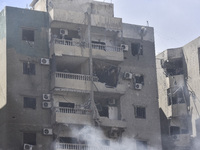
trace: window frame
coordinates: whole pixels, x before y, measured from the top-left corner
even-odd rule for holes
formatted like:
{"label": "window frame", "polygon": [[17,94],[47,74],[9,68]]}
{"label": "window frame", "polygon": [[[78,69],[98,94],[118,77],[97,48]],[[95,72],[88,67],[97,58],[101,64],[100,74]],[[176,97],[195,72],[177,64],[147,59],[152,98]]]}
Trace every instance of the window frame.
{"label": "window frame", "polygon": [[[35,40],[35,29],[27,28],[22,28],[22,41],[33,42],[34,44]],[[33,35],[28,35],[28,34],[32,34]],[[31,32],[33,33],[30,33]]]}
{"label": "window frame", "polygon": [[[23,132],[23,144],[37,145],[37,134],[33,132]],[[35,139],[32,139],[33,138]]]}
{"label": "window frame", "polygon": [[[27,109],[31,108],[29,109],[34,109],[35,110],[37,105],[36,98],[32,97],[30,97],[24,96],[23,99],[23,108]],[[33,106],[30,105],[35,105]],[[27,102],[28,101],[30,102]]]}
{"label": "window frame", "polygon": [[36,64],[29,61],[24,61],[23,64],[23,74],[30,75],[36,75]]}
{"label": "window frame", "polygon": [[[146,119],[146,107],[145,106],[134,106],[134,113],[135,113],[135,118],[138,118],[138,119]],[[138,111],[140,111],[138,112]],[[140,109],[140,110],[139,110]],[[143,111],[143,112],[142,112]]]}

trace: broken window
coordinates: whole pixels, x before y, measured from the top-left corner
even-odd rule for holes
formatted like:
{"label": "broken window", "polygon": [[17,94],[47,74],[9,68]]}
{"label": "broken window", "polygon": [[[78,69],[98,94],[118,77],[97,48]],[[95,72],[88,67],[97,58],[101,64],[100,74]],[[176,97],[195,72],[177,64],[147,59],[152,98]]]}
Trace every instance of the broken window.
{"label": "broken window", "polygon": [[25,144],[36,145],[36,133],[23,133],[23,143]]}
{"label": "broken window", "polygon": [[35,64],[28,61],[29,62],[24,62],[23,65],[23,74],[34,75],[35,75],[35,71],[36,73],[35,68]]}
{"label": "broken window", "polygon": [[140,118],[145,119],[146,117],[146,108],[141,106],[135,106],[135,116],[136,118]]}
{"label": "broken window", "polygon": [[180,75],[184,73],[183,67],[183,63],[182,59],[177,59],[175,60],[165,61],[164,65],[165,69],[165,73],[167,77],[168,76]]}
{"label": "broken window", "polygon": [[136,140],[136,144],[137,150],[147,150],[147,141]]}
{"label": "broken window", "polygon": [[22,29],[22,40],[27,41],[34,42],[34,30],[26,29]]}
{"label": "broken window", "polygon": [[71,103],[59,102],[59,107],[65,107],[74,108],[75,106],[75,104],[73,103]]}
{"label": "broken window", "polygon": [[108,87],[115,87],[117,86],[119,71],[118,72],[118,67],[112,65],[108,65],[103,63],[94,63],[94,73],[98,78],[99,80],[98,81],[102,83],[106,83],[104,84]]}
{"label": "broken window", "polygon": [[173,104],[172,105],[176,104],[185,103],[184,97],[182,92],[184,92],[180,89],[178,89],[175,91],[173,92],[169,90],[171,89],[167,89],[168,97],[168,105],[169,105]]}
{"label": "broken window", "polygon": [[139,55],[143,55],[143,45],[142,45],[139,43],[132,43],[131,46],[131,51],[133,56]]}
{"label": "broken window", "polygon": [[36,99],[35,98],[25,97],[24,98],[24,108],[29,108],[36,109]]}
{"label": "broken window", "polygon": [[144,76],[142,75],[135,75],[135,83],[139,83],[143,85],[144,85]]}
{"label": "broken window", "polygon": [[170,135],[175,135],[180,134],[180,127],[176,126],[170,126]]}

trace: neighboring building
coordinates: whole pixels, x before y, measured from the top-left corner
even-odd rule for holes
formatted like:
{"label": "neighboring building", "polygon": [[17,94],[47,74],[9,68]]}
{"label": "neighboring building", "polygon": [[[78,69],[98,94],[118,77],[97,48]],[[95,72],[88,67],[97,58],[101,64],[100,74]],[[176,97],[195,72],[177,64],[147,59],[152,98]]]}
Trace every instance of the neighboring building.
{"label": "neighboring building", "polygon": [[80,130],[86,126],[91,126],[100,128],[105,133],[104,146],[100,149],[109,149],[109,143],[113,141],[121,142],[125,136],[132,141],[136,140],[133,149],[141,149],[137,146],[141,143],[144,150],[153,148],[161,150],[161,140],[157,90],[154,38],[154,32],[152,27],[145,27],[122,23],[122,19],[114,17],[113,4],[88,0],[67,0],[63,1],[59,0],[46,1],[42,0],[34,0],[31,4],[34,10],[7,7],[1,11],[0,20],[1,20],[0,29],[1,36],[0,41],[0,60],[1,68],[0,72],[1,78],[1,97],[4,101],[3,107],[0,111],[0,133],[0,149],[5,149],[13,150],[20,149],[47,150],[74,149],[78,150],[85,149],[98,149],[89,145],[76,134],[72,132],[73,129]]}
{"label": "neighboring building", "polygon": [[198,149],[200,145],[197,147],[197,141],[199,140],[200,130],[200,117],[199,113],[200,109],[200,91],[199,93],[200,85],[200,70],[199,72],[200,64],[200,38],[198,38],[186,45],[180,48],[170,49],[163,51],[162,53],[158,54],[156,59],[157,63],[157,69],[159,104],[160,109],[161,125],[161,131],[162,137],[163,149],[188,150]]}

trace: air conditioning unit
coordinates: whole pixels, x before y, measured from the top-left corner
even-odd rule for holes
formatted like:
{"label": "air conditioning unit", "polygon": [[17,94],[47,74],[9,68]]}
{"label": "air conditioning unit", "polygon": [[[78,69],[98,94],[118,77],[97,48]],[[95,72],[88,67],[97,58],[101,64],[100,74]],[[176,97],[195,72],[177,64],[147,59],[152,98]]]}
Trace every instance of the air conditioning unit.
{"label": "air conditioning unit", "polygon": [[44,65],[49,65],[50,63],[49,59],[45,58],[41,58],[41,64]]}
{"label": "air conditioning unit", "polygon": [[32,150],[32,148],[33,146],[29,144],[24,144],[24,150]]}
{"label": "air conditioning unit", "polygon": [[42,102],[42,107],[45,108],[51,108],[52,106],[51,102]]}
{"label": "air conditioning unit", "polygon": [[124,72],[123,78],[128,80],[132,79],[133,75],[133,74],[128,72]]}
{"label": "air conditioning unit", "polygon": [[140,90],[142,89],[142,84],[140,83],[135,83],[135,89]]}
{"label": "air conditioning unit", "polygon": [[68,30],[66,29],[60,29],[60,34],[63,35],[68,35]]}
{"label": "air conditioning unit", "polygon": [[50,94],[43,94],[43,100],[50,100],[51,96]]}
{"label": "air conditioning unit", "polygon": [[116,100],[114,99],[109,99],[108,102],[109,105],[115,105],[116,104]]}
{"label": "air conditioning unit", "polygon": [[122,44],[121,43],[121,47],[123,51],[128,51],[128,45]]}
{"label": "air conditioning unit", "polygon": [[50,128],[44,128],[43,130],[43,134],[46,135],[52,135],[53,134],[53,130]]}

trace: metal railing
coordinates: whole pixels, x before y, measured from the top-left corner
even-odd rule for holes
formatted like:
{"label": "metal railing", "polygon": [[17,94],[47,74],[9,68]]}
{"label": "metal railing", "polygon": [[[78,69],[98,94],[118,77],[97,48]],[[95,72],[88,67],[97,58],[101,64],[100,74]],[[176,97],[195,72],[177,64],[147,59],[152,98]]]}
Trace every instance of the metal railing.
{"label": "metal railing", "polygon": [[[89,48],[89,43],[75,41],[71,40],[59,39],[55,38],[57,39],[54,39],[54,43],[57,44],[65,45],[70,46],[77,46],[82,47]],[[92,43],[91,48],[92,46],[92,49],[102,50],[107,51],[122,52],[123,50],[123,48],[122,47],[112,46],[107,46],[102,44],[98,44]]]}
{"label": "metal railing", "polygon": [[62,143],[57,143],[56,146],[57,149],[63,149],[78,150],[110,150],[109,146],[91,146],[84,144],[76,144]]}
{"label": "metal railing", "polygon": [[75,108],[61,107],[56,107],[55,110],[56,112],[63,113],[74,114],[89,115],[91,114],[91,110],[87,109]]}
{"label": "metal railing", "polygon": [[[57,72],[55,74],[56,79],[57,78],[61,78],[70,79],[81,80],[90,81],[91,80],[90,75],[77,74],[71,73]],[[94,75],[93,80],[94,82],[98,82],[98,77],[95,77]]]}

